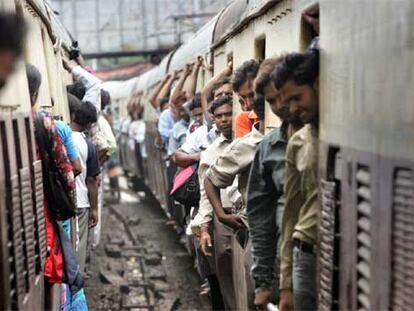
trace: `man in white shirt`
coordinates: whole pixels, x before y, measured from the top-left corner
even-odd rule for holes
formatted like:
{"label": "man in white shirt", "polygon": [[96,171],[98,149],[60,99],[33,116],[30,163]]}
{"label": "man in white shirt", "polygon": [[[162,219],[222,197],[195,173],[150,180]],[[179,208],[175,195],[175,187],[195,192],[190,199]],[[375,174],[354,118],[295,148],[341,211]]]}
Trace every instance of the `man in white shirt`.
{"label": "man in white shirt", "polygon": [[73,132],[73,140],[78,151],[81,165],[81,172],[76,178],[77,212],[77,224],[75,230],[77,236],[75,250],[79,262],[81,274],[85,269],[86,256],[89,228],[95,227],[98,222],[98,193],[100,168],[96,148],[86,137],[83,132],[93,123],[96,122],[97,117],[96,110],[90,102],[82,103],[74,96],[68,93],[68,98],[71,117],[71,128]]}

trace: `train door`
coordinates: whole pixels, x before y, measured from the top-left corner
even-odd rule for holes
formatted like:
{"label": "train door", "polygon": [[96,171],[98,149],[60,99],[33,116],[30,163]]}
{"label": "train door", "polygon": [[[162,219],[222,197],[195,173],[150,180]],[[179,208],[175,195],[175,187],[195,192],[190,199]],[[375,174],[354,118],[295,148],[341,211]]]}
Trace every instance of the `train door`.
{"label": "train door", "polygon": [[[339,260],[348,254],[340,254],[341,238],[340,234],[342,225],[341,220],[341,196],[343,184],[343,173],[341,149],[336,145],[332,145],[320,144],[319,151],[320,202],[321,206],[319,230],[318,253],[318,305],[319,309],[324,311],[335,310],[339,309]],[[319,3],[316,1],[301,12],[299,47],[302,52],[319,46]]]}
{"label": "train door", "polygon": [[312,5],[307,7],[306,9],[302,11],[300,22],[300,28],[299,47],[301,51],[305,52],[308,48],[316,43],[316,39],[315,38],[319,37],[319,5],[316,0]]}

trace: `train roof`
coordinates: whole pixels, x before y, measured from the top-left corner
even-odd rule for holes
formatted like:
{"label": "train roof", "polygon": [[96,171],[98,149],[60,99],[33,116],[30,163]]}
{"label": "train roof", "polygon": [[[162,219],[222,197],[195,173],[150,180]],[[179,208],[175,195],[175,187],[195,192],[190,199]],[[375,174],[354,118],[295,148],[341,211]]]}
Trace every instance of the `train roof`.
{"label": "train roof", "polygon": [[213,47],[220,45],[233,35],[241,30],[248,22],[283,0],[234,0],[210,20],[190,38],[175,50],[171,52],[161,61],[160,65],[137,77],[130,80],[135,82],[132,89],[128,88],[126,93],[130,94],[134,92],[144,91],[152,87],[162,79],[163,75],[169,72],[182,69],[188,61],[195,58],[198,54],[206,58]]}
{"label": "train roof", "polygon": [[218,20],[220,13],[216,15],[209,21],[193,36],[178,48],[173,55],[169,66],[168,71],[179,70],[183,68],[187,62],[198,55],[206,56],[210,50],[211,45],[213,42],[213,35],[217,20]]}
{"label": "train roof", "polygon": [[52,39],[54,44],[59,41],[64,48],[68,51],[72,43],[73,39],[71,35],[65,26],[61,22],[56,14],[48,0],[26,0],[29,5],[33,8],[42,20],[46,27],[48,31],[49,35]]}
{"label": "train roof", "polygon": [[234,0],[224,9],[217,22],[217,25],[214,33],[213,44],[212,48],[225,42],[228,38],[241,31],[242,28],[250,21],[267,10],[283,0]]}
{"label": "train roof", "polygon": [[173,55],[174,55],[174,50],[167,55],[167,56],[162,59],[161,63],[157,66],[148,71],[139,77],[139,79],[136,84],[135,89],[137,92],[144,91],[149,88],[150,88],[156,84],[157,82],[161,80],[163,76],[167,73],[168,69],[168,66]]}

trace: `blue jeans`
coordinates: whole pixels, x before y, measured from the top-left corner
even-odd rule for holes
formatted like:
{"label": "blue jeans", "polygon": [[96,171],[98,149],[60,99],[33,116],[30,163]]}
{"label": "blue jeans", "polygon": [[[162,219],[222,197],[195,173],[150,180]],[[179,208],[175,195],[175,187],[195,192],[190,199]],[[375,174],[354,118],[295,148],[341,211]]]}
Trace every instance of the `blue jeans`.
{"label": "blue jeans", "polygon": [[295,311],[310,311],[317,310],[317,303],[316,280],[316,254],[307,252],[300,250],[296,247],[294,247],[293,252],[293,284],[294,306]]}

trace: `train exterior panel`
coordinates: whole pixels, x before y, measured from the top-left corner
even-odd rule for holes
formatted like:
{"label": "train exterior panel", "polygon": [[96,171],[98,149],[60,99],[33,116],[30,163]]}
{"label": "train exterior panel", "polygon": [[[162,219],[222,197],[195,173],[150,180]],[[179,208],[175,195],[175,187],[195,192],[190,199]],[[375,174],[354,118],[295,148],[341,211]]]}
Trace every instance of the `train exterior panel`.
{"label": "train exterior panel", "polygon": [[414,188],[413,163],[414,109],[412,104],[413,92],[411,88],[413,65],[413,16],[414,5],[412,1],[398,1],[398,5],[392,1],[321,1],[321,84],[320,157],[322,216],[320,251],[320,305],[325,311],[336,306],[344,310],[411,310],[414,306],[412,291],[413,234],[411,230],[413,223],[412,213]]}

